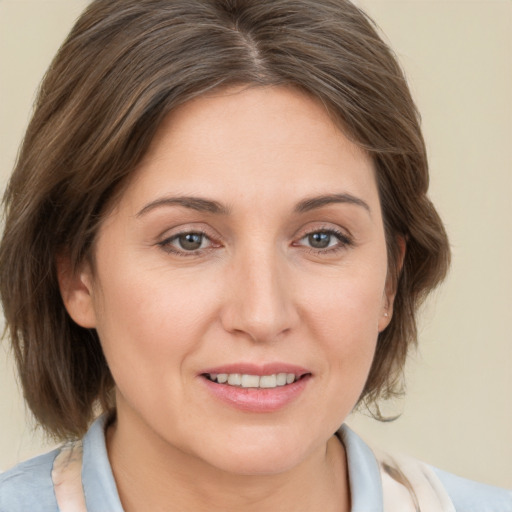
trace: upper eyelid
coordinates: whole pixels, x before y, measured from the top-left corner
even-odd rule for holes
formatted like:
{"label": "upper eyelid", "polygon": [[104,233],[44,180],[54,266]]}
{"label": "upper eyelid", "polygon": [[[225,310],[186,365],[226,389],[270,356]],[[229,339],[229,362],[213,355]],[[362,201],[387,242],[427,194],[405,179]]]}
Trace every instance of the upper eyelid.
{"label": "upper eyelid", "polygon": [[[195,233],[203,235],[212,243],[224,243],[226,240],[225,236],[222,236],[218,231],[207,224],[200,222],[191,222],[172,227],[162,231],[156,238],[156,243],[162,244],[185,234],[191,233]],[[316,224],[312,226],[310,225],[303,226],[295,231],[295,234],[291,236],[291,243],[293,244],[314,233],[323,232],[332,234],[333,236],[345,238],[349,241],[353,241],[352,233],[346,228],[329,222],[316,222],[307,224]]]}
{"label": "upper eyelid", "polygon": [[353,244],[352,238],[348,235],[339,231],[333,230],[315,230],[310,232],[309,232],[298,238],[298,242],[308,237],[312,234],[317,233],[326,233],[334,237],[342,244]]}
{"label": "upper eyelid", "polygon": [[194,233],[201,234],[205,236],[210,239],[221,238],[213,229],[205,227],[202,223],[199,227],[194,226],[194,223],[182,225],[167,229],[162,232],[156,237],[162,241],[168,240],[179,236],[185,234]]}
{"label": "upper eyelid", "polygon": [[[213,238],[203,231],[195,231],[185,230],[162,238],[158,243],[159,246],[169,245],[177,240],[181,236],[189,234],[198,234],[204,237],[208,241],[210,246],[215,246],[216,242]],[[194,251],[201,251],[207,249],[208,247],[204,248],[199,248]],[[195,252],[193,251],[183,251],[186,252]],[[184,250],[182,249],[176,249],[179,250]]]}
{"label": "upper eyelid", "polygon": [[[177,237],[184,234],[195,233],[203,235],[210,239],[219,239],[224,238],[217,233],[218,232],[213,233],[214,230],[202,227],[197,227],[187,226],[183,228],[172,228],[164,230],[157,238],[164,240],[166,240]],[[352,235],[345,229],[339,227],[325,226],[321,226],[308,229],[297,230],[296,234],[291,238],[296,240],[301,239],[311,234],[320,232],[331,233],[334,235],[340,235],[348,238],[352,238]]]}
{"label": "upper eyelid", "polygon": [[340,235],[345,237],[351,239],[353,238],[352,233],[347,229],[340,226],[329,223],[321,223],[313,227],[308,227],[297,230],[294,236],[295,239],[301,239],[313,233],[322,232],[331,233],[335,235]]}

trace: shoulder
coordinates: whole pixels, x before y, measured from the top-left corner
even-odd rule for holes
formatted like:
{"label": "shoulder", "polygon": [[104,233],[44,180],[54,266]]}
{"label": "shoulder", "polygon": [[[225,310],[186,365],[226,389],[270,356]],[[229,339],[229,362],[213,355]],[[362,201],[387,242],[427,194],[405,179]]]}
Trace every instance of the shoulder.
{"label": "shoulder", "polygon": [[417,502],[427,504],[422,509],[429,510],[459,512],[512,512],[512,491],[472,481],[441,470],[414,458],[395,454],[389,454],[367,444],[347,426],[343,425],[337,434],[346,448],[350,484],[353,501],[353,510],[361,511],[404,510],[403,504],[411,499],[413,494]]}
{"label": "shoulder", "polygon": [[59,451],[58,449],[19,464],[6,472],[0,474],[0,512],[58,512],[51,476],[53,462]]}
{"label": "shoulder", "polygon": [[512,490],[508,490],[492,486],[466,479],[433,467],[431,467],[453,502],[456,512],[512,512]]}
{"label": "shoulder", "polygon": [[391,467],[397,468],[415,493],[421,505],[421,499],[425,499],[425,503],[433,501],[439,504],[439,510],[454,512],[512,512],[512,491],[474,481],[443,471],[424,462],[407,456],[392,456],[384,454],[379,456],[380,462],[384,462],[383,477],[390,467],[386,463],[391,460]]}

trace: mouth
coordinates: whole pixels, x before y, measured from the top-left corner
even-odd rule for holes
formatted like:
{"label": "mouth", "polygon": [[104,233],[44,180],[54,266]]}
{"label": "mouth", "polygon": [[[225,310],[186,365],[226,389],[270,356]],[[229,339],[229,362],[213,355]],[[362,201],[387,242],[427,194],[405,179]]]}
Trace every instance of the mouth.
{"label": "mouth", "polygon": [[245,412],[266,413],[276,412],[299,398],[309,386],[312,377],[312,373],[303,368],[292,365],[277,363],[263,365],[241,364],[227,365],[202,371],[199,375],[210,395],[218,399],[225,404]]}
{"label": "mouth", "polygon": [[307,373],[299,374],[282,372],[266,375],[259,375],[236,373],[206,373],[202,374],[203,377],[215,383],[230,386],[242,388],[248,388],[271,389],[290,385],[311,374]]}

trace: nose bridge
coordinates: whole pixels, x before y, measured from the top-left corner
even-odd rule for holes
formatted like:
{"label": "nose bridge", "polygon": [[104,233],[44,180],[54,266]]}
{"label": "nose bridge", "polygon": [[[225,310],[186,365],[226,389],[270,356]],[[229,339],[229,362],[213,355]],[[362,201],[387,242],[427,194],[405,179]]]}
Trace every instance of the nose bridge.
{"label": "nose bridge", "polygon": [[244,332],[255,341],[270,341],[292,328],[297,318],[293,298],[291,283],[288,277],[286,258],[270,242],[256,248],[247,246],[240,250],[233,259],[232,288],[233,292],[226,307],[224,322],[225,328],[231,331]]}

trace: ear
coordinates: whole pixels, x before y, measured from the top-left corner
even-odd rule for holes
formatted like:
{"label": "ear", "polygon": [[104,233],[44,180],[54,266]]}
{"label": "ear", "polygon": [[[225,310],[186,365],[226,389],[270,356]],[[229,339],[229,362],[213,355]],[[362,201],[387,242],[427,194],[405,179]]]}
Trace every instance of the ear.
{"label": "ear", "polygon": [[396,236],[396,242],[398,249],[396,268],[393,272],[388,271],[385,288],[383,296],[381,313],[378,324],[378,330],[380,334],[390,323],[393,313],[393,307],[397,289],[397,283],[402,269],[406,251],[406,239],[402,236]]}
{"label": "ear", "polygon": [[62,298],[67,311],[73,320],[82,327],[87,328],[96,328],[96,317],[93,299],[93,282],[91,269],[89,263],[84,263],[79,271],[74,271],[71,264],[70,257],[59,255],[56,262],[59,287]]}

